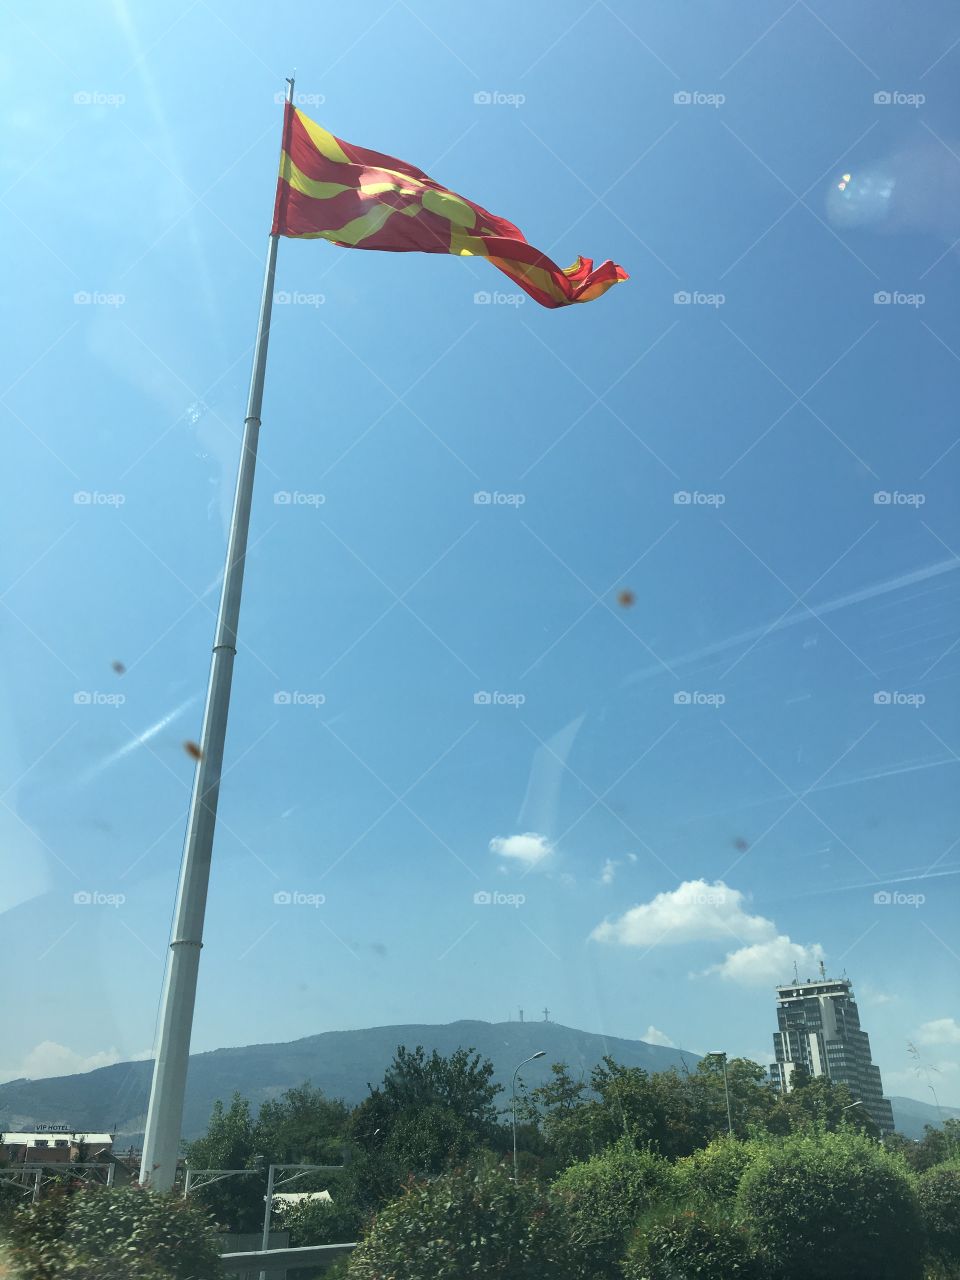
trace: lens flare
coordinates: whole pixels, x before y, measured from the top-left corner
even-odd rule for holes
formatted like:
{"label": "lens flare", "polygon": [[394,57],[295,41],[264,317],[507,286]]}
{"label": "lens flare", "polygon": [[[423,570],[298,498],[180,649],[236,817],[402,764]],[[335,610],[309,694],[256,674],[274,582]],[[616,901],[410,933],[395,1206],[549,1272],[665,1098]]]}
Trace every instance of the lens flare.
{"label": "lens flare", "polygon": [[897,182],[891,172],[882,166],[872,166],[864,169],[856,174],[844,173],[829,191],[827,199],[827,211],[832,224],[841,227],[877,227],[886,222],[890,215],[891,201]]}

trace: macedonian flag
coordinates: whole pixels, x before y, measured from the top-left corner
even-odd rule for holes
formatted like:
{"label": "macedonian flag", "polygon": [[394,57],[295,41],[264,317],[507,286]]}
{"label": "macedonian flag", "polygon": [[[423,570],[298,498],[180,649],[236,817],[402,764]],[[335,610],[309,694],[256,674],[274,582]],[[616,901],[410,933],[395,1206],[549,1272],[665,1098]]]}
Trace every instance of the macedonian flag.
{"label": "macedonian flag", "polygon": [[528,243],[516,226],[442,186],[408,163],[341,141],[288,103],[272,234],[298,238],[322,238],[344,247],[398,252],[413,251],[484,257],[508,276],[536,301],[549,308],[590,301],[629,276],[609,259],[595,269],[591,259],[581,258],[564,270]]}

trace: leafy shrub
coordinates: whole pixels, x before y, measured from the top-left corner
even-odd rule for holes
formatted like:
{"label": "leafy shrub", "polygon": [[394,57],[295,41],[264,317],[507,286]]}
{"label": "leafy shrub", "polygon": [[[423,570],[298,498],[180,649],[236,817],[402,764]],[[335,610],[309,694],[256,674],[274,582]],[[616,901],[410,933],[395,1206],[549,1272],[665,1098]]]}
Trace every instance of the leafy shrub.
{"label": "leafy shrub", "polygon": [[756,1145],[726,1136],[715,1140],[708,1146],[676,1162],[675,1169],[679,1195],[685,1205],[708,1211],[717,1207],[732,1205],[735,1201],[739,1184],[757,1149]]}
{"label": "leafy shrub", "polygon": [[636,1149],[627,1138],[589,1160],[569,1166],[553,1183],[552,1195],[567,1221],[571,1240],[590,1255],[596,1277],[617,1277],[627,1241],[641,1217],[657,1204],[674,1199],[676,1185],[672,1167],[666,1159],[652,1152]]}
{"label": "leafy shrub", "polygon": [[916,1192],[907,1169],[900,1160],[869,1139],[853,1132],[792,1136],[777,1144],[761,1145],[741,1181],[737,1202],[740,1213],[749,1221],[759,1244],[771,1257],[774,1274],[788,1280],[919,1280],[922,1275],[922,1229]]}
{"label": "leafy shrub", "polygon": [[918,1197],[929,1253],[943,1265],[960,1270],[960,1164],[945,1163],[928,1168],[918,1179]]}
{"label": "leafy shrub", "polygon": [[274,1220],[276,1228],[289,1231],[291,1247],[352,1242],[359,1238],[366,1215],[341,1194],[334,1193],[332,1202],[314,1201],[303,1201],[275,1213]]}
{"label": "leafy shrub", "polygon": [[470,1275],[489,1280],[583,1280],[592,1274],[565,1236],[563,1218],[535,1182],[523,1181],[515,1185],[508,1170],[486,1159],[426,1182],[414,1182],[375,1217],[368,1235],[350,1257],[349,1280],[462,1280]]}
{"label": "leafy shrub", "polygon": [[53,1195],[17,1210],[9,1229],[15,1262],[24,1280],[215,1280],[222,1272],[219,1261],[219,1247],[212,1221],[201,1207],[178,1198],[162,1196],[137,1187],[84,1189],[73,1195]]}
{"label": "leafy shrub", "polygon": [[149,1275],[148,1267],[154,1266],[172,1280],[207,1280],[220,1274],[219,1246],[214,1225],[207,1211],[198,1205],[178,1197],[159,1195],[137,1185],[116,1189],[99,1189],[79,1194],[71,1200],[67,1221],[66,1240],[78,1254],[92,1259],[107,1258],[128,1261],[131,1277],[138,1275],[137,1265]]}
{"label": "leafy shrub", "polygon": [[761,1280],[766,1274],[761,1268],[748,1234],[744,1227],[713,1214],[674,1210],[641,1229],[629,1251],[622,1271],[627,1280]]}

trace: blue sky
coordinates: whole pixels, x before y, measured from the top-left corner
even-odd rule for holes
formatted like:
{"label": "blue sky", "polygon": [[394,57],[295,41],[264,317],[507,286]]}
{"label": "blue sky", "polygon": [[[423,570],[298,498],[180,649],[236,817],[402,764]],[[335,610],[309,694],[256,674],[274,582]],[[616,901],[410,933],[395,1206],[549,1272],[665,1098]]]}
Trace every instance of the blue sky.
{"label": "blue sky", "polygon": [[193,767],[182,743],[198,735],[276,171],[284,75],[295,65],[300,107],[343,139],[402,157],[514,223],[559,261],[613,257],[632,277],[596,303],[548,313],[483,262],[343,251],[321,242],[281,242],[251,540],[193,1044],[203,1049],[386,1023],[541,1015],[590,1030],[769,1058],[776,982],[816,966],[852,977],[888,1091],[960,1105],[956,872],[960,555],[957,515],[960,237],[959,16],[935,0],[920,25],[906,3],[766,6],[488,3],[481,17],[437,0],[270,7],[205,0],[161,6],[8,7],[0,210],[7,246],[2,392],[7,481],[2,512],[0,906],[16,979],[3,993],[3,1076],[54,1074],[150,1051]]}

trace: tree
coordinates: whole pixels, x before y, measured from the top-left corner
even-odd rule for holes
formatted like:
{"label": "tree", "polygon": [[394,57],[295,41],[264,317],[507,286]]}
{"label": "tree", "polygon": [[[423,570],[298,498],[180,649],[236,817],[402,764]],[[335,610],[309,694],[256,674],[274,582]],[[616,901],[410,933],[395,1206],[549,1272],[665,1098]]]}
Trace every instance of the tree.
{"label": "tree", "polygon": [[795,1072],[790,1091],[780,1096],[767,1121],[767,1127],[771,1132],[783,1134],[816,1130],[833,1132],[845,1126],[879,1139],[879,1129],[864,1106],[852,1107],[853,1100],[846,1085],[833,1082],[826,1076],[811,1077],[807,1075],[802,1076],[798,1085]]}
{"label": "tree", "polygon": [[550,1068],[553,1078],[550,1082],[531,1091],[518,1105],[518,1120],[536,1123],[543,1138],[553,1154],[560,1169],[573,1161],[586,1159],[601,1149],[600,1131],[608,1128],[596,1100],[583,1098],[589,1086],[584,1079],[574,1080],[565,1062],[556,1062]]}
{"label": "tree", "polygon": [[340,1164],[342,1160],[344,1143],[350,1113],[342,1101],[328,1099],[321,1090],[305,1082],[300,1086],[287,1090],[279,1099],[265,1102],[261,1106],[253,1132],[253,1142],[257,1150],[271,1153],[274,1163]]}
{"label": "tree", "polygon": [[396,1193],[408,1176],[435,1175],[449,1168],[483,1146],[504,1146],[495,1100],[502,1087],[492,1082],[493,1064],[471,1049],[460,1048],[447,1059],[434,1050],[428,1057],[421,1045],[412,1052],[400,1045],[379,1087],[368,1086],[370,1095],[352,1112],[347,1130],[359,1150],[355,1175],[360,1200],[374,1208]]}
{"label": "tree", "polygon": [[[262,1224],[266,1165],[274,1159],[271,1151],[257,1151],[254,1122],[251,1117],[249,1102],[235,1092],[228,1110],[219,1099],[214,1105],[207,1131],[203,1137],[185,1144],[185,1157],[189,1169],[263,1169],[243,1176],[236,1175],[191,1192],[191,1199],[195,1198],[209,1209],[224,1230],[233,1232],[254,1231]],[[259,1155],[263,1158],[259,1162],[254,1158]]]}

